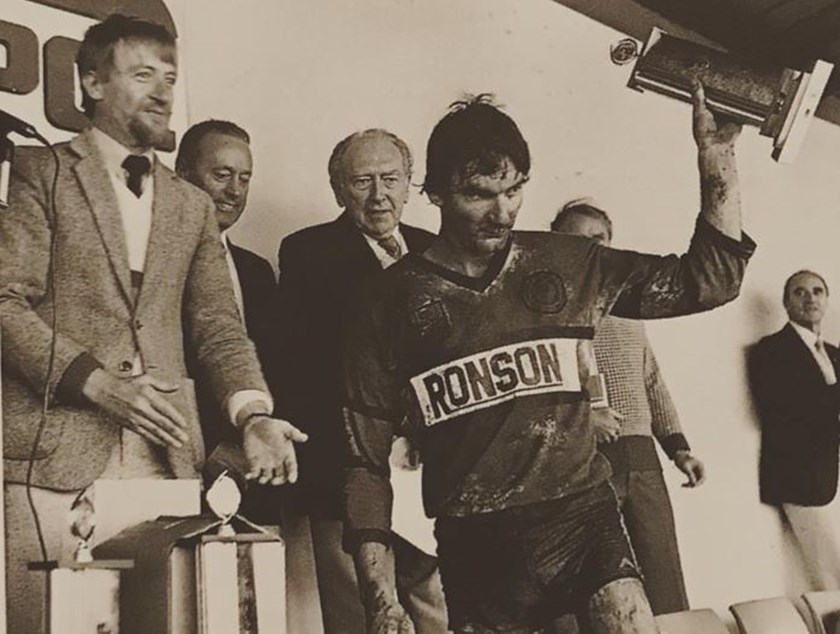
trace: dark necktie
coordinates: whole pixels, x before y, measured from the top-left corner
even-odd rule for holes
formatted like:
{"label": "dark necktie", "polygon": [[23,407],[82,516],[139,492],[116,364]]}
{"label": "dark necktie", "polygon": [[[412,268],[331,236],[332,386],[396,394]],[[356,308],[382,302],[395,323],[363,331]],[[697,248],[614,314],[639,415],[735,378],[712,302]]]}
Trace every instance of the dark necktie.
{"label": "dark necktie", "polygon": [[400,244],[394,235],[390,235],[390,236],[376,240],[379,244],[386,252],[389,256],[395,260],[399,260],[402,254],[402,249]]}
{"label": "dark necktie", "polygon": [[130,155],[123,161],[122,166],[128,174],[127,183],[128,188],[139,198],[142,194],[143,177],[148,174],[151,168],[151,163],[148,157],[140,155]]}

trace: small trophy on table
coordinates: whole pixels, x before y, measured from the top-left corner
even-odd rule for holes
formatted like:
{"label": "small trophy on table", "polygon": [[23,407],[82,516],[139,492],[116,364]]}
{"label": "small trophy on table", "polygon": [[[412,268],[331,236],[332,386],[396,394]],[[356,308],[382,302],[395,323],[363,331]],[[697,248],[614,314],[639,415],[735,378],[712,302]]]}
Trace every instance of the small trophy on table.
{"label": "small trophy on table", "polygon": [[234,479],[229,476],[227,471],[223,471],[214,481],[208,489],[205,497],[208,507],[222,522],[218,529],[218,536],[223,537],[235,536],[236,532],[230,522],[237,513],[241,502],[241,493]]}
{"label": "small trophy on table", "polygon": [[95,508],[88,491],[83,491],[72,504],[68,517],[69,523],[68,530],[79,541],[72,561],[42,561],[29,563],[29,570],[41,571],[49,575],[48,612],[49,634],[87,634],[94,632],[105,634],[117,634],[119,630],[119,601],[120,571],[133,567],[133,560],[95,560],[92,555],[91,543],[95,527]]}
{"label": "small trophy on table", "polygon": [[91,541],[95,528],[95,520],[94,507],[86,491],[76,499],[71,507],[71,518],[73,518],[71,525],[71,534],[79,540],[75,555],[75,563],[80,564],[87,564],[92,562],[93,558],[91,550]]}

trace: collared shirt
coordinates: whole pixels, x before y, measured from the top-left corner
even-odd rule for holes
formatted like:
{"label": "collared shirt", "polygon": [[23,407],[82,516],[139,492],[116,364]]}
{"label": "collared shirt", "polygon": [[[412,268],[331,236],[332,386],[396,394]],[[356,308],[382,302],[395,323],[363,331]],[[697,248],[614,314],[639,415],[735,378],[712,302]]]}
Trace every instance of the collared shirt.
{"label": "collared shirt", "polygon": [[836,373],[832,363],[823,345],[817,346],[818,340],[821,344],[822,341],[816,333],[790,320],[790,324],[801,338],[819,366],[827,385],[834,385],[837,381]]}
{"label": "collared shirt", "polygon": [[[123,161],[131,152],[119,142],[94,126],[91,131],[114,190],[125,236],[130,268],[135,273],[143,273],[151,228],[154,194],[154,181],[151,172],[143,178],[143,194],[138,198],[127,188],[127,172],[122,166]],[[263,403],[269,414],[273,409],[273,400],[269,395],[257,390],[242,390],[231,395],[225,405],[230,421],[235,425],[237,416],[243,407],[257,401]],[[225,247],[234,286],[241,317],[243,315],[241,298],[241,289],[230,254]],[[139,350],[134,362],[134,369],[131,375],[137,376],[145,373]],[[150,149],[141,155],[149,157],[153,170],[156,159],[154,151]]]}
{"label": "collared shirt", "polygon": [[[377,239],[370,236],[362,231],[362,234],[382,266],[383,269],[387,268],[398,261],[390,255],[382,246]],[[404,238],[398,226],[396,226],[392,234],[396,239],[400,246],[402,255],[408,253],[408,248]]]}
{"label": "collared shirt", "polygon": [[[128,149],[105,133],[93,126],[92,135],[99,150],[114,190],[125,236],[130,269],[136,273],[142,273],[144,269],[146,253],[151,229],[154,194],[154,180],[149,172],[143,179],[143,193],[139,198],[127,188],[127,172],[122,166],[123,161],[131,154]],[[140,155],[148,157],[153,167],[156,159],[152,149]]]}
{"label": "collared shirt", "polygon": [[245,321],[244,306],[241,284],[233,257],[230,248],[230,243],[227,237],[227,231],[222,231],[220,235],[225,254],[227,264],[233,288],[237,306],[243,326],[247,329]]}

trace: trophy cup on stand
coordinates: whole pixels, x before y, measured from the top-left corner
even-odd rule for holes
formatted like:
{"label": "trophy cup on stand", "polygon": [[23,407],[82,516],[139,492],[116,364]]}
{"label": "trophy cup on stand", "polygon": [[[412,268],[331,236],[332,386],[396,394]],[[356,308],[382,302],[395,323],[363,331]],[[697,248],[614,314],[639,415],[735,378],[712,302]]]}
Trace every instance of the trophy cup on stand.
{"label": "trophy cup on stand", "polygon": [[74,503],[71,507],[71,513],[74,517],[71,527],[71,532],[79,541],[75,554],[75,562],[81,564],[88,564],[92,562],[93,558],[91,550],[91,541],[95,528],[95,517],[93,504],[86,493],[76,499]]}
{"label": "trophy cup on stand", "polygon": [[215,480],[209,488],[205,496],[208,507],[221,521],[218,531],[219,537],[231,537],[237,534],[230,521],[237,515],[241,501],[241,493],[235,481],[224,470]]}
{"label": "trophy cup on stand", "polygon": [[[214,481],[206,493],[207,504],[220,521],[216,533],[208,532],[200,536],[196,554],[198,594],[198,633],[203,634],[226,634],[230,632],[286,634],[285,557],[285,545],[277,533],[257,525],[237,514],[241,498],[237,483],[224,470]],[[234,521],[240,529],[235,530]]]}
{"label": "trophy cup on stand", "polygon": [[134,568],[126,573],[121,582],[120,613],[122,634],[286,634],[285,545],[277,530],[256,525],[238,514],[242,494],[232,474],[238,472],[229,465],[218,468],[204,495],[208,512],[186,516],[163,515],[128,527],[96,546],[94,556],[111,558],[126,557],[134,560]]}

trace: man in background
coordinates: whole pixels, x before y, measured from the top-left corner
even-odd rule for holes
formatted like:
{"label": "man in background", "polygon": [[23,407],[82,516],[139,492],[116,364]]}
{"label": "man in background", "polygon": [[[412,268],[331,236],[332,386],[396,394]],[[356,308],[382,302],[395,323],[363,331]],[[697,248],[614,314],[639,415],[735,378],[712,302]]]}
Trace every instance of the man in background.
{"label": "man in background", "polygon": [[[654,442],[654,437],[667,455],[688,478],[686,485],[692,487],[702,484],[706,475],[703,463],[692,455],[680,425],[677,413],[646,335],[643,322],[607,316],[599,323],[593,343],[597,366],[605,381],[607,398],[604,406],[593,409],[592,420],[600,452],[608,458],[613,472],[611,478],[635,554],[643,575],[644,586],[654,614],[677,612],[689,609],[681,565],[672,507]],[[606,212],[583,201],[571,201],[560,210],[551,224],[552,231],[585,236],[605,246],[611,246],[613,223]]]}
{"label": "man in background", "polygon": [[[272,395],[276,395],[276,378],[272,368],[277,361],[276,344],[277,313],[276,309],[277,289],[274,273],[269,262],[252,252],[232,243],[227,231],[235,225],[245,210],[253,171],[253,162],[248,133],[235,123],[221,120],[206,120],[190,127],[181,139],[175,165],[176,173],[209,194],[215,206],[215,215],[240,318],[248,336],[254,343],[260,364]],[[188,370],[196,382],[197,403],[208,456],[223,441],[237,443],[236,430],[228,423],[211,390],[207,376],[200,372],[195,354],[187,354]],[[244,497],[241,511],[252,520],[268,524],[280,524],[280,499],[284,490],[252,483]]]}
{"label": "man in background", "polygon": [[789,320],[781,330],[760,340],[750,351],[748,368],[751,387],[761,426],[761,448],[759,472],[761,502],[782,508],[800,548],[806,569],[816,590],[840,590],[840,507],[837,501],[840,397],[838,348],[822,340],[821,324],[828,305],[829,290],[825,279],[815,271],[801,270],[790,276],[784,284],[783,301]]}
{"label": "man in background", "polygon": [[[346,446],[342,409],[344,389],[341,353],[348,312],[361,287],[407,254],[422,251],[431,242],[432,234],[399,222],[409,193],[412,164],[411,152],[403,140],[383,129],[371,129],[349,135],[335,146],[328,164],[330,184],[342,213],[333,221],[303,229],[285,238],[279,248],[280,325],[277,332],[282,338],[280,396],[283,414],[311,435],[306,452],[301,454],[300,496],[308,509],[326,634],[361,634],[367,630],[353,559],[342,548],[343,487]],[[418,633],[437,634],[447,630],[436,557],[399,536],[395,540],[396,560],[396,587],[400,601],[415,621]],[[397,467],[415,467],[403,441],[393,451]]]}
{"label": "man in background", "polygon": [[153,150],[167,138],[178,66],[174,37],[159,25],[115,14],[87,30],[76,59],[91,128],[56,148],[58,166],[46,149],[20,148],[11,179],[9,210],[0,216],[0,319],[3,342],[4,459],[7,544],[8,631],[38,634],[45,629],[44,573],[25,570],[29,560],[72,558],[75,543],[70,534],[68,515],[72,502],[97,478],[194,478],[205,453],[186,375],[183,340],[186,333],[230,425],[240,428],[250,477],[275,484],[296,480],[297,467],[293,442],[306,438],[288,422],[271,417],[273,404],[253,347],[241,325],[210,198],[160,164]]}

